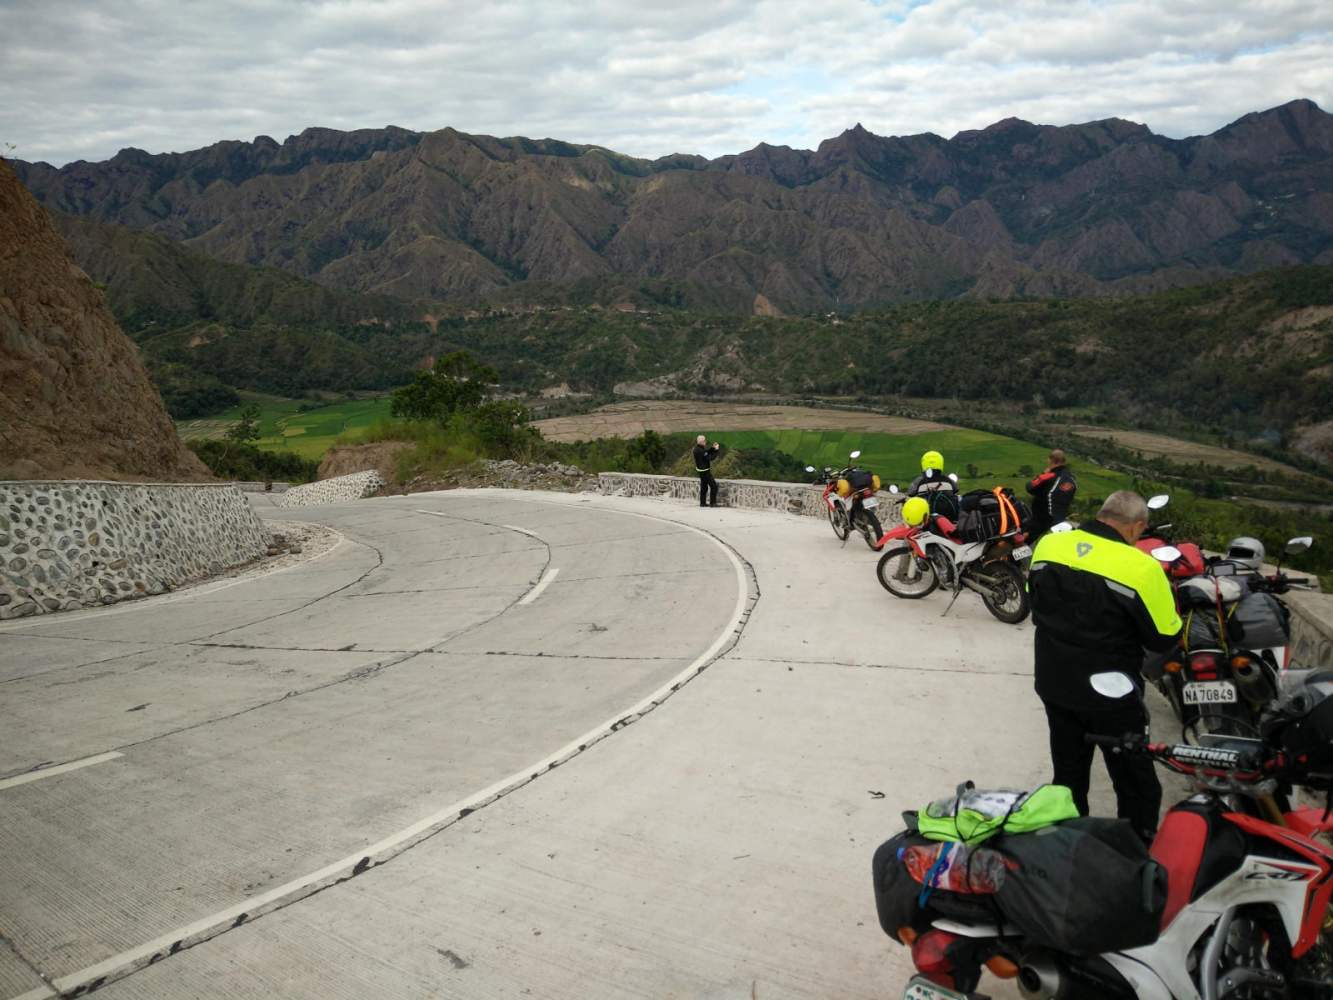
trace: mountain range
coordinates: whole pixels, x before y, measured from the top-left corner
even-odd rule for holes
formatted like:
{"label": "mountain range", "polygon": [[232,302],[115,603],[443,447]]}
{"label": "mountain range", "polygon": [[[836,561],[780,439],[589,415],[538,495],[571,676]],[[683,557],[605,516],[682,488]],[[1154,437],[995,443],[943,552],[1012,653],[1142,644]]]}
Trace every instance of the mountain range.
{"label": "mountain range", "polygon": [[947,139],[931,134],[883,138],[857,126],[809,151],[768,145],[712,160],[685,154],[647,160],[562,141],[468,135],[449,128],[425,134],[396,128],[342,132],[313,127],[280,143],[267,137],[163,155],[127,148],[103,163],[12,163],[20,178],[49,210],[85,220],[84,243],[108,243],[110,236],[89,237],[92,226],[109,223],[156,235],[220,262],[276,268],[334,290],[453,305],[641,301],[738,313],[804,313],[926,299],[1058,297],[1143,293],[1284,265],[1333,263],[1333,116],[1302,99],[1242,118],[1209,135],[1175,140],[1120,119],[1057,127],[1010,119]]}

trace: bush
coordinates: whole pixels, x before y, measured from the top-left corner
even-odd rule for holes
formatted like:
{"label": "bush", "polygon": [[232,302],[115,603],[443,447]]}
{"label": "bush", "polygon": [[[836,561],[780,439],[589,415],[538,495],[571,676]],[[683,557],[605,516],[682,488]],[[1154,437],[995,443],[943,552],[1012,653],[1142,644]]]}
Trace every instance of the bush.
{"label": "bush", "polygon": [[294,453],[262,450],[250,444],[232,441],[194,439],[186,444],[217,477],[225,479],[268,482],[273,481],[310,482],[316,478],[319,464],[318,460],[306,459]]}

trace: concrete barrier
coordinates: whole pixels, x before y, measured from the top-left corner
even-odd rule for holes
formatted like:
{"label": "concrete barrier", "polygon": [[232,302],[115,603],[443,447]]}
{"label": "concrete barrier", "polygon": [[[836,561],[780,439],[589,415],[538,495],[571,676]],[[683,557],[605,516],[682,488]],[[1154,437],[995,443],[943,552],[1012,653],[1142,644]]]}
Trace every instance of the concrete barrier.
{"label": "concrete barrier", "polygon": [[[719,502],[722,506],[774,510],[806,516],[827,517],[827,508],[822,499],[822,486],[806,484],[742,480],[719,480]],[[653,497],[699,503],[699,481],[697,477],[690,477],[604,472],[599,475],[599,489],[604,494]],[[881,501],[880,520],[885,525],[898,523],[899,496],[881,491],[878,495]]]}
{"label": "concrete barrier", "polygon": [[268,534],[244,496],[234,485],[137,484],[87,481],[0,481],[0,620],[105,604],[160,593],[184,583],[257,558],[267,550]]}
{"label": "concrete barrier", "polygon": [[385,481],[377,471],[369,470],[293,487],[284,493],[277,505],[285,508],[300,507],[343,502],[372,496],[385,486]]}
{"label": "concrete barrier", "polygon": [[1293,663],[1300,666],[1315,668],[1333,669],[1333,595],[1324,593],[1293,591],[1281,598],[1291,610],[1291,658]]}
{"label": "concrete barrier", "polygon": [[293,488],[294,484],[287,482],[274,482],[270,483],[246,481],[238,481],[233,484],[244,493],[265,493],[282,494]]}

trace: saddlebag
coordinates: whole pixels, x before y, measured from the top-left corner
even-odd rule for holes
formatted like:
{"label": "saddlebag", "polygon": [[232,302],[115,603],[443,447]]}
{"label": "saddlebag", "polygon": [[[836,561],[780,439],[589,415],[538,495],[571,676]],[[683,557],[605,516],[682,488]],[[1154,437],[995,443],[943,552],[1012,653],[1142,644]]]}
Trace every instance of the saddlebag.
{"label": "saddlebag", "polygon": [[1005,834],[993,845],[1017,864],[994,896],[1006,922],[1032,946],[1079,954],[1093,954],[1148,945],[1157,939],[1166,898],[1166,872],[1150,855],[1127,821],[1098,818],[1077,818],[1027,834]]}
{"label": "saddlebag", "polygon": [[874,474],[867,470],[853,468],[848,472],[847,478],[852,489],[858,491],[873,488],[874,484]]}
{"label": "saddlebag", "polygon": [[960,498],[959,504],[961,511],[957,527],[959,535],[965,542],[981,542],[1005,533],[1023,529],[1031,516],[1030,507],[1015,497],[1012,490],[1006,487],[998,487],[991,490],[979,490],[969,491]]}
{"label": "saddlebag", "polygon": [[955,893],[939,889],[923,892],[923,886],[913,878],[899,858],[902,849],[913,846],[938,847],[938,842],[927,839],[909,829],[888,840],[877,849],[872,860],[872,874],[877,913],[881,927],[888,936],[901,943],[898,933],[901,928],[909,927],[918,932],[925,931],[935,919],[950,919],[981,924],[995,924],[998,919],[993,895]]}

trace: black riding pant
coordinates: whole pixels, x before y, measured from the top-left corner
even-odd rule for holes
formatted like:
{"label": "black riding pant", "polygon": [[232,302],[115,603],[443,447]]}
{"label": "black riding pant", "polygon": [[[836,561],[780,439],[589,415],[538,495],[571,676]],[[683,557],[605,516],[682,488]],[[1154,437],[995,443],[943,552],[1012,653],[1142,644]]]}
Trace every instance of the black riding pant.
{"label": "black riding pant", "polygon": [[[1127,733],[1147,733],[1148,711],[1139,701],[1129,705],[1103,710],[1080,710],[1044,703],[1050,731],[1050,746],[1054,772],[1053,783],[1070,787],[1079,814],[1087,816],[1089,812],[1088,796],[1094,747],[1085,741],[1085,735],[1121,736]],[[1151,759],[1103,749],[1103,758],[1117,798],[1117,816],[1130,821],[1134,828],[1149,843],[1157,830],[1162,790]]]}
{"label": "black riding pant", "polygon": [[700,476],[700,506],[717,506],[718,490],[718,484],[711,471],[701,471]]}

